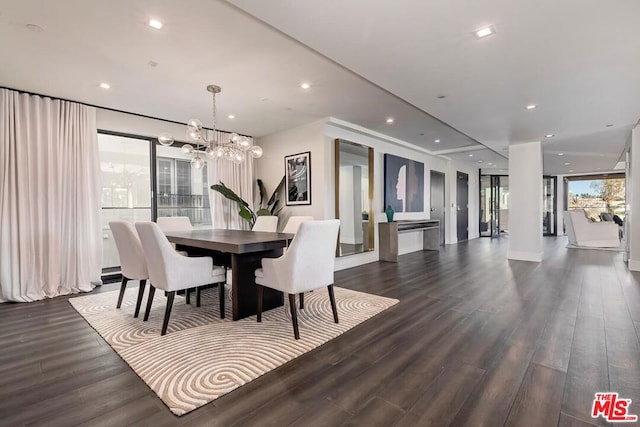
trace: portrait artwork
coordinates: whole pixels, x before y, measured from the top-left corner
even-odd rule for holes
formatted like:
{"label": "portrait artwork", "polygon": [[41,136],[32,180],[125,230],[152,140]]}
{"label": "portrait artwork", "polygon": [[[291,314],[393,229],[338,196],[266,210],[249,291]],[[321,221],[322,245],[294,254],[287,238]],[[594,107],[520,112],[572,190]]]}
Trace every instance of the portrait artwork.
{"label": "portrait artwork", "polygon": [[383,210],[390,205],[395,212],[424,212],[424,163],[388,154],[384,154],[384,203]]}
{"label": "portrait artwork", "polygon": [[306,152],[285,157],[285,177],[286,199],[286,205],[311,205],[311,197],[310,152]]}

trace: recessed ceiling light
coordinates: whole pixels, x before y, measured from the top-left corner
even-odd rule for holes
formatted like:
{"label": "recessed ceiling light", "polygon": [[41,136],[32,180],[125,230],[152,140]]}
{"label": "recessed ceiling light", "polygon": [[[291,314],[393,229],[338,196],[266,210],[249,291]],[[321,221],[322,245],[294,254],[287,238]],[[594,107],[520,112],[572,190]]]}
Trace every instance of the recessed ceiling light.
{"label": "recessed ceiling light", "polygon": [[110,84],[109,84],[105,82],[101,82],[99,85],[100,88],[105,89],[109,89],[111,88]]}
{"label": "recessed ceiling light", "polygon": [[600,166],[599,168],[598,166],[597,170],[601,170]]}
{"label": "recessed ceiling light", "polygon": [[488,165],[493,165],[493,163],[492,162],[488,162]]}
{"label": "recessed ceiling light", "polygon": [[441,140],[439,139],[435,139],[434,141],[436,144],[441,142]]}
{"label": "recessed ceiling light", "polygon": [[545,138],[550,138],[554,137],[554,134],[549,134],[545,135]]}
{"label": "recessed ceiling light", "polygon": [[479,39],[495,34],[495,28],[492,26],[488,26],[482,28],[475,31],[474,32],[475,38]]}
{"label": "recessed ceiling light", "polygon": [[569,162],[565,162],[564,165],[567,166],[571,164]]}
{"label": "recessed ceiling light", "polygon": [[262,97],[261,96],[260,101],[265,102],[269,100],[269,98],[267,97]]}
{"label": "recessed ceiling light", "polygon": [[472,157],[473,157],[473,154],[470,154],[467,156]]}
{"label": "recessed ceiling light", "polygon": [[151,60],[149,62],[148,60],[148,65],[152,67],[156,67],[158,64],[158,62]]}
{"label": "recessed ceiling light", "polygon": [[530,104],[526,106],[527,111],[528,110],[532,110],[537,108],[537,104]]}
{"label": "recessed ceiling light", "polygon": [[312,86],[308,83],[304,82],[300,84],[300,87],[303,89],[308,89]]}
{"label": "recessed ceiling light", "polygon": [[564,154],[565,153],[562,152],[558,153],[558,156],[563,156]]}
{"label": "recessed ceiling light", "polygon": [[386,123],[389,124],[390,124],[394,123],[394,119],[391,117],[390,117],[386,119]]}
{"label": "recessed ceiling light", "polygon": [[574,170],[572,169],[570,169],[569,172],[574,172]]}
{"label": "recessed ceiling light", "polygon": [[153,18],[149,20],[148,25],[153,28],[159,30],[163,27],[163,26],[162,22],[156,19]]}
{"label": "recessed ceiling light", "polygon": [[480,164],[484,162],[482,160],[478,160],[478,161],[476,162]]}
{"label": "recessed ceiling light", "polygon": [[229,117],[227,118],[231,119],[235,119],[235,115],[231,114],[227,116]]}

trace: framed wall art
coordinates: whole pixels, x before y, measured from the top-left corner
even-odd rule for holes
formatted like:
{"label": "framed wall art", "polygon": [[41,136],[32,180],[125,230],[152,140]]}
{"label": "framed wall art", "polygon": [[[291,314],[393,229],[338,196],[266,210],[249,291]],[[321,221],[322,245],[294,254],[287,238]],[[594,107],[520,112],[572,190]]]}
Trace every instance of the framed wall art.
{"label": "framed wall art", "polygon": [[285,174],[286,206],[299,205],[311,205],[311,182],[310,161],[311,151],[302,153],[291,155],[285,157]]}
{"label": "framed wall art", "polygon": [[416,161],[389,154],[384,154],[384,205],[383,210],[390,205],[395,212],[424,212],[424,164]]}

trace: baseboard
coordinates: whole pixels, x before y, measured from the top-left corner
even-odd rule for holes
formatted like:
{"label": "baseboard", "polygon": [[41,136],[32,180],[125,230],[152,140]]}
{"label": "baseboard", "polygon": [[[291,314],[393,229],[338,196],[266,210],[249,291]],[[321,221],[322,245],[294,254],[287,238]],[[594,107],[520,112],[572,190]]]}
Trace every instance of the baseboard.
{"label": "baseboard", "polygon": [[635,260],[629,259],[628,264],[629,270],[632,271],[640,271],[640,260]]}
{"label": "baseboard", "polygon": [[541,262],[543,258],[543,252],[535,252],[517,251],[513,251],[509,250],[507,257],[508,259],[515,260],[535,262]]}

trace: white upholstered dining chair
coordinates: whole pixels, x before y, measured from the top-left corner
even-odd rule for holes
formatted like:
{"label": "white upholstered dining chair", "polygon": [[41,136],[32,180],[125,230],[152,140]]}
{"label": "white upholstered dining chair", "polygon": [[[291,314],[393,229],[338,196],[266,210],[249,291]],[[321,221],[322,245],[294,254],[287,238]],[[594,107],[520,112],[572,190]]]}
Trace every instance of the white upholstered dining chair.
{"label": "white upholstered dining chair", "polygon": [[156,221],[161,230],[165,233],[175,231],[185,231],[192,230],[193,226],[188,216],[176,216],[174,217],[158,217]]}
{"label": "white upholstered dining chair", "polygon": [[252,231],[265,232],[276,232],[278,224],[278,216],[258,216],[252,228]]}
{"label": "white upholstered dining chair", "polygon": [[165,335],[176,291],[212,284],[218,284],[219,290],[220,318],[224,318],[224,293],[225,269],[220,267],[214,267],[211,257],[186,257],[176,252],[158,225],[152,222],[139,222],[135,224],[143,247],[149,273],[150,287],[147,305],[143,321],[148,320],[156,287],[167,292],[167,303],[162,328],[161,335]]}
{"label": "white upholstered dining chair", "polygon": [[292,216],[288,219],[287,223],[281,233],[286,233],[295,234],[298,230],[300,226],[303,222],[309,221],[313,221],[314,218],[311,216]]}
{"label": "white upholstered dining chair", "polygon": [[322,221],[307,221],[302,223],[296,235],[288,249],[280,258],[262,258],[262,268],[255,270],[255,279],[258,297],[257,321],[261,322],[263,287],[265,286],[288,294],[295,339],[299,339],[299,333],[296,308],[295,295],[300,294],[302,299],[303,293],[327,286],[333,314],[334,322],[338,324],[338,316],[333,288],[334,277],[335,254],[340,220],[324,220]]}
{"label": "white upholstered dining chair", "polygon": [[147,279],[149,278],[145,256],[139,237],[131,224],[125,221],[110,221],[109,226],[113,235],[120,259],[122,281],[116,307],[118,310],[121,306],[127,284],[129,280],[139,280],[139,287],[136,305],[134,313],[134,317],[138,317],[146,283]]}
{"label": "white upholstered dining chair", "polygon": [[[158,217],[156,222],[164,234],[177,231],[188,231],[193,230],[193,226],[189,217],[185,216],[174,216],[172,217]],[[190,304],[191,289],[185,290],[186,303]],[[200,295],[199,288],[196,292],[197,306],[200,306]],[[188,256],[187,251],[178,251],[180,255]],[[171,246],[175,249],[176,245],[171,242]]]}

